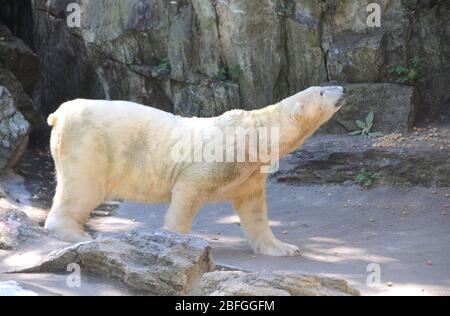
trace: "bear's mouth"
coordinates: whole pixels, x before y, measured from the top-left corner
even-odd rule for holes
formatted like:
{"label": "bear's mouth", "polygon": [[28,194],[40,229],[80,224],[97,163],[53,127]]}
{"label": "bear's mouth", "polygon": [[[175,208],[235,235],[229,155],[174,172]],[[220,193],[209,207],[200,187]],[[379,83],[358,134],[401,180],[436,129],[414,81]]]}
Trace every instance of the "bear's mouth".
{"label": "bear's mouth", "polygon": [[336,103],[335,106],[337,108],[341,108],[344,104],[345,106],[346,100],[346,96],[347,95],[343,94]]}

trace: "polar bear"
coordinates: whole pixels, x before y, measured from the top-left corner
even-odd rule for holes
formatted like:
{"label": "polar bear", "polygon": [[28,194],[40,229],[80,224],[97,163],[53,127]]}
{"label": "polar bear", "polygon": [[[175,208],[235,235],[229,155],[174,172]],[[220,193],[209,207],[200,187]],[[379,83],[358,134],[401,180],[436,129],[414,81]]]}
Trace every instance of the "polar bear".
{"label": "polar bear", "polygon": [[[243,231],[255,253],[274,256],[292,256],[300,254],[296,246],[284,243],[276,238],[269,227],[266,199],[266,185],[267,173],[261,171],[264,164],[271,163],[250,155],[250,140],[245,136],[245,161],[200,161],[176,158],[173,150],[179,142],[179,136],[201,134],[207,142],[219,131],[253,128],[260,133],[265,128],[278,128],[278,139],[270,141],[277,144],[277,160],[296,149],[314,132],[340,109],[346,99],[343,87],[312,87],[271,106],[255,111],[234,110],[213,118],[185,118],[134,103],[122,101],[85,100],[79,99],[65,103],[54,113],[49,116],[48,123],[52,127],[51,140],[51,153],[56,166],[57,186],[52,207],[45,224],[46,228],[54,232],[61,239],[70,242],[79,242],[91,239],[83,227],[92,211],[105,200],[121,199],[144,203],[170,203],[165,219],[165,229],[185,234],[189,232],[194,218],[203,204],[210,202],[231,202],[240,218]],[[231,142],[233,153],[238,142]]]}

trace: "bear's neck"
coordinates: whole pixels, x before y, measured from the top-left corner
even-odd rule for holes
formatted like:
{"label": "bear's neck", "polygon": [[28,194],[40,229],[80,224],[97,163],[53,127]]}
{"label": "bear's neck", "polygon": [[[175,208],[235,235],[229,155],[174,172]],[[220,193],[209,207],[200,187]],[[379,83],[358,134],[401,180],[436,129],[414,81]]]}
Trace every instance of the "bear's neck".
{"label": "bear's neck", "polygon": [[280,159],[292,152],[302,145],[305,140],[315,132],[318,127],[313,122],[309,127],[294,120],[291,115],[294,110],[294,102],[286,102],[286,100],[259,110],[252,111],[251,114],[258,127],[266,127],[269,129],[275,127],[279,127],[279,151]]}

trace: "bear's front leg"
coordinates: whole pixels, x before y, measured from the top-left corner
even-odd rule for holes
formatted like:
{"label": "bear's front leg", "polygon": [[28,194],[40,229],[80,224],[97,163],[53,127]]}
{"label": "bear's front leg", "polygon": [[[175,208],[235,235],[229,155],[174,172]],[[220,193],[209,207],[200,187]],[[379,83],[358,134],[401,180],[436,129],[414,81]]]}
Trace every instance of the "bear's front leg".
{"label": "bear's front leg", "polygon": [[241,226],[249,242],[255,253],[272,256],[296,256],[301,254],[299,248],[293,245],[282,242],[274,236],[270,227],[267,215],[267,210],[265,194],[265,189],[264,187],[249,194],[239,196],[233,203],[236,211],[241,219]]}
{"label": "bear's front leg", "polygon": [[170,231],[184,234],[188,234],[190,232],[194,219],[197,214],[201,204],[198,193],[194,185],[176,185],[172,191],[170,206],[166,214],[164,228]]}

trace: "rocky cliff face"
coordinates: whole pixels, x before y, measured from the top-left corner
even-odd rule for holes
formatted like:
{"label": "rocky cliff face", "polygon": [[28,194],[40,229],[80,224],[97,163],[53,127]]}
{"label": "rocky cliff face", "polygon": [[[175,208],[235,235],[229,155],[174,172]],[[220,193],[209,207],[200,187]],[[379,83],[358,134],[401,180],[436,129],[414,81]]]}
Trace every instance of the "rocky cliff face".
{"label": "rocky cliff face", "polygon": [[80,28],[68,28],[66,22],[68,1],[53,1],[35,0],[33,4],[35,42],[42,70],[43,102],[51,111],[64,100],[80,96],[132,100],[187,115],[214,115],[230,108],[257,108],[279,100],[308,86],[331,80],[352,83],[395,82],[399,76],[388,71],[394,64],[410,67],[409,60],[416,55],[423,59],[423,82],[418,84],[422,99],[421,110],[424,114],[445,110],[449,105],[448,79],[449,73],[450,4],[446,1],[414,1],[384,0],[378,1],[382,10],[381,28],[367,27],[367,5],[373,1],[297,0],[208,0],[84,1]]}
{"label": "rocky cliff face", "polygon": [[[409,129],[413,122],[425,117],[450,115],[450,2],[445,0],[377,0],[381,8],[381,27],[367,26],[367,6],[372,0],[176,0],[112,0],[108,1],[86,0],[0,0],[0,82],[11,94],[16,109],[35,127],[43,120],[37,111],[49,114],[65,101],[76,98],[124,99],[134,101],[186,116],[214,116],[234,108],[254,109],[276,102],[311,85],[336,83],[346,84],[356,92],[349,107],[322,131],[344,133],[356,129],[355,121],[373,110],[384,133]],[[80,27],[69,27],[67,20],[73,12],[67,11],[70,3],[77,3],[81,5]],[[395,65],[398,72],[391,72]],[[399,79],[404,87],[398,85]]]}
{"label": "rocky cliff face", "polygon": [[[12,168],[26,148],[30,129],[30,124],[39,125],[42,121],[37,109],[31,98],[38,84],[39,75],[37,57],[28,45],[32,46],[32,35],[23,33],[27,28],[32,30],[31,9],[31,3],[25,4],[25,1],[12,1],[0,0],[0,174],[6,169]],[[22,36],[23,40],[16,36]]]}

